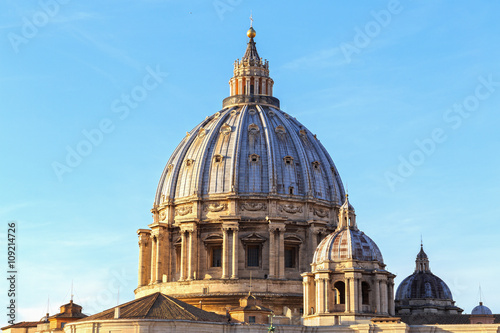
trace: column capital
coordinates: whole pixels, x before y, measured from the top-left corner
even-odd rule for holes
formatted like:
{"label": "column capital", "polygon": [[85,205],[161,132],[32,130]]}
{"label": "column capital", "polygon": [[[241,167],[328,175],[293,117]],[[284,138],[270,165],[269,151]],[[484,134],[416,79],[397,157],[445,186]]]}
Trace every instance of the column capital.
{"label": "column capital", "polygon": [[137,231],[139,240],[138,243],[140,247],[144,246],[148,246],[150,237],[150,230],[140,229]]}
{"label": "column capital", "polygon": [[266,217],[267,222],[268,220],[269,226],[269,230],[270,232],[279,231],[285,231],[286,227],[285,225],[285,221],[283,221],[287,219],[275,220],[274,218],[272,219],[268,217]]}
{"label": "column capital", "polygon": [[180,232],[182,233],[187,232],[191,233],[196,231],[197,229],[197,224],[194,222],[187,222],[180,224]]}
{"label": "column capital", "polygon": [[326,229],[322,227],[312,227],[311,229],[312,233],[316,235],[321,234],[322,234],[326,233]]}
{"label": "column capital", "polygon": [[227,231],[231,230],[238,231],[239,229],[239,223],[237,222],[223,222],[221,226],[221,228],[223,231]]}

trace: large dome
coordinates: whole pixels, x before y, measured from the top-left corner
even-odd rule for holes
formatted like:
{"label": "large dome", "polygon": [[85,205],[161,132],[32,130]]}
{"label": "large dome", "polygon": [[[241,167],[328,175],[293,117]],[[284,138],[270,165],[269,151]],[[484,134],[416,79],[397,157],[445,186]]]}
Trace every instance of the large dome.
{"label": "large dome", "polygon": [[274,195],[286,197],[308,197],[340,205],[343,194],[342,183],[331,157],[318,139],[297,120],[275,107],[267,105],[247,105],[227,107],[207,118],[199,124],[185,136],[170,158],[160,180],[154,204],[160,205],[163,201],[198,195],[205,196],[228,193],[251,196],[263,196]]}

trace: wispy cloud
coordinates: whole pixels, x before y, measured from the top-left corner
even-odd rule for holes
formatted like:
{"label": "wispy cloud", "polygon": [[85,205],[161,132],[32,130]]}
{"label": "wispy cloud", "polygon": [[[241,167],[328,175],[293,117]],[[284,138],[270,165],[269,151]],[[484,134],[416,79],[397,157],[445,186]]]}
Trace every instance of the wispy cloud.
{"label": "wispy cloud", "polygon": [[312,68],[310,67],[319,68],[324,68],[340,66],[346,64],[346,61],[342,57],[340,53],[340,49],[337,47],[333,47],[320,50],[318,50],[308,54],[295,59],[283,65],[283,69],[289,70],[293,70],[299,68]]}
{"label": "wispy cloud", "polygon": [[126,51],[115,47],[106,42],[104,42],[97,37],[87,32],[73,26],[71,29],[75,37],[90,44],[98,50],[110,57],[116,59],[120,61],[124,64],[133,68],[137,70],[142,70],[144,66],[133,58],[126,55]]}

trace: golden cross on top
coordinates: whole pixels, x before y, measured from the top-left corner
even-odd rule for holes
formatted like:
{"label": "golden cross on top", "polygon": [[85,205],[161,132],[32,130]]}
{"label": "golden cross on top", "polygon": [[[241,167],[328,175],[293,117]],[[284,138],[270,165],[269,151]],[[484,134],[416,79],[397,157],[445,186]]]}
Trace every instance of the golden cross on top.
{"label": "golden cross on top", "polygon": [[250,22],[251,20],[251,27],[253,27],[253,16],[251,11]]}

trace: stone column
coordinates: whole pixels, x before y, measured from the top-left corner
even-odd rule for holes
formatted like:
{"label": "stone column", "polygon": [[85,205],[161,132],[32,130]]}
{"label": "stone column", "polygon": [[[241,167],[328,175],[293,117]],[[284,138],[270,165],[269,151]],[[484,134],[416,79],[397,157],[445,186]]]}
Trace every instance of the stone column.
{"label": "stone column", "polygon": [[394,282],[391,278],[389,282],[388,281],[389,291],[389,296],[388,294],[389,300],[389,315],[394,316],[395,316],[395,312],[394,297]]}
{"label": "stone column", "polygon": [[189,239],[188,243],[187,268],[188,272],[187,276],[187,280],[193,280],[193,271],[194,271],[193,267],[194,251],[193,247],[194,245],[193,238],[195,234],[194,230],[190,229],[192,230],[188,230],[188,235]]}
{"label": "stone column", "polygon": [[387,285],[387,281],[381,281],[381,312],[385,314],[389,313],[388,312],[388,302]]}
{"label": "stone column", "polygon": [[330,299],[331,295],[330,280],[329,278],[323,278],[324,285],[325,290],[325,294],[324,298],[325,298],[324,302],[325,306],[325,312],[328,313],[330,312]]}
{"label": "stone column", "polygon": [[325,313],[325,286],[324,279],[320,277],[316,277],[318,278],[315,278],[316,288],[316,313]]}
{"label": "stone column", "polygon": [[238,249],[239,245],[238,238],[238,227],[234,227],[232,230],[233,234],[232,245],[232,272],[231,279],[238,279]]}
{"label": "stone column", "polygon": [[349,279],[350,293],[350,308],[351,312],[357,312],[358,308],[357,300],[358,298],[358,292],[357,288],[358,282],[357,284],[357,279],[353,277],[350,277]]}
{"label": "stone column", "polygon": [[279,255],[277,256],[279,257],[278,264],[279,262],[278,271],[278,278],[281,279],[285,279],[285,256],[284,252],[285,248],[284,241],[285,227],[283,226],[278,229],[279,240],[278,243],[278,251]]}
{"label": "stone column", "polygon": [[223,233],[223,237],[222,256],[222,279],[227,279],[228,277],[228,254],[229,250],[228,243],[228,229],[224,227],[222,229]]}
{"label": "stone column", "polygon": [[163,263],[163,273],[161,273],[166,275],[166,282],[172,281],[171,280],[171,274],[172,270],[171,265],[172,250],[171,237],[171,231],[167,227],[164,232],[164,253],[162,261]]}
{"label": "stone column", "polygon": [[380,285],[380,281],[378,277],[376,275],[374,284],[375,298],[375,311],[377,314],[381,313],[381,304]]}
{"label": "stone column", "polygon": [[186,262],[185,264],[186,254],[186,230],[182,230],[181,228],[181,241],[180,270],[180,275],[179,279],[180,281],[184,281],[186,277],[185,276],[185,270]]}
{"label": "stone column", "polygon": [[275,267],[276,255],[275,235],[276,229],[270,227],[269,230],[270,234],[269,241],[269,273],[268,278],[273,280],[276,276],[276,271]]}
{"label": "stone column", "polygon": [[310,299],[309,290],[309,279],[308,277],[304,277],[303,280],[303,311],[304,315],[308,315],[310,314],[309,303]]}
{"label": "stone column", "polygon": [[151,270],[151,265],[150,234],[150,230],[141,229],[137,231],[139,239],[139,263],[138,286],[140,287],[148,284],[149,280],[148,278],[150,274]]}
{"label": "stone column", "polygon": [[158,283],[162,282],[162,271],[163,261],[162,263],[164,250],[163,248],[164,246],[164,234],[162,229],[159,229],[156,238],[156,260],[155,279],[156,283]]}
{"label": "stone column", "polygon": [[345,311],[346,313],[350,312],[351,303],[350,300],[350,280],[349,278],[345,278]]}
{"label": "stone column", "polygon": [[363,303],[362,286],[362,281],[359,277],[359,279],[357,279],[358,299],[358,312],[362,312],[363,310]]}
{"label": "stone column", "polygon": [[150,239],[151,241],[151,262],[150,269],[151,267],[150,276],[150,284],[152,284],[156,282],[156,273],[157,259],[156,255],[157,253],[156,249],[157,245],[157,239],[155,234],[151,233]]}

